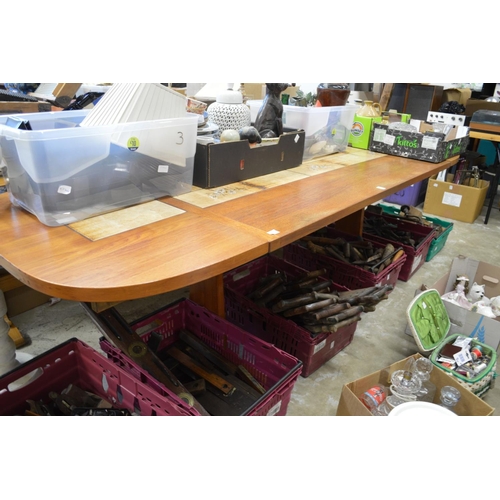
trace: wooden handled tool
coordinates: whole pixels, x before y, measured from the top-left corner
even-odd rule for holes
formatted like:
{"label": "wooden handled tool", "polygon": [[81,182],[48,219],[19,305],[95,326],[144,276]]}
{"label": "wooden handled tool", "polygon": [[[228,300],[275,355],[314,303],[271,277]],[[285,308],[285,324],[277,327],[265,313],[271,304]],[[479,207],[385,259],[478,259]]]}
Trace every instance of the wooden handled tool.
{"label": "wooden handled tool", "polygon": [[83,305],[90,317],[102,331],[107,340],[117,347],[125,354],[177,396],[186,403],[196,409],[201,415],[206,416],[210,415],[194,397],[180,382],[156,355],[152,352],[148,346],[141,338],[128,324],[113,307],[98,313],[94,312],[89,304],[84,303]]}

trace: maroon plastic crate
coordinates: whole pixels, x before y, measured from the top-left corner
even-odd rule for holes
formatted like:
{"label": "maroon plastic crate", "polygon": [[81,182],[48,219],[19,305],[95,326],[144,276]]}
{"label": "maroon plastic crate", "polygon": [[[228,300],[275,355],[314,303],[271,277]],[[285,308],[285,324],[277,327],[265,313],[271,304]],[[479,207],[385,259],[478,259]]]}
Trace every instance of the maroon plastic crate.
{"label": "maroon plastic crate", "polygon": [[433,241],[437,236],[437,231],[433,228],[415,224],[390,215],[376,214],[365,211],[364,218],[381,218],[392,224],[396,225],[398,230],[410,233],[419,242],[415,249],[410,245],[405,245],[395,241],[372,234],[363,231],[363,238],[375,242],[379,242],[385,244],[390,243],[395,246],[403,248],[407,257],[398,278],[402,281],[407,281],[424,265],[430,247]]}
{"label": "maroon plastic crate", "polygon": [[[299,277],[307,271],[273,255],[267,255],[244,265],[229,272],[224,275],[224,283],[226,318],[233,323],[254,335],[274,345],[301,360],[303,364],[301,376],[307,377],[332,358],[352,342],[358,322],[341,328],[336,332],[328,332],[319,334],[313,337],[309,331],[290,320],[272,312],[267,308],[259,306],[245,296],[257,287],[258,282],[261,277],[277,272],[285,273],[287,277],[294,278]],[[339,291],[347,291],[346,287],[335,284],[332,287]]]}
{"label": "maroon plastic crate", "polygon": [[[182,405],[162,396],[88,345],[78,339],[74,338],[20,365],[0,378],[0,415],[23,415],[28,408],[27,400],[50,402],[49,395],[51,391],[60,392],[72,384],[95,394],[111,403],[116,407],[144,416],[188,416]],[[16,382],[36,371],[38,376],[27,377],[32,381],[16,389]]]}
{"label": "maroon plastic crate", "polygon": [[[250,416],[285,416],[294,385],[302,370],[302,362],[280,349],[263,341],[188,299],[182,299],[131,324],[132,329],[138,333],[145,342],[149,340],[152,331],[161,335],[163,339],[157,349],[158,353],[167,348],[177,340],[181,329],[188,330],[230,362],[244,366],[259,383],[266,389],[266,393],[241,415]],[[100,339],[100,345],[104,352],[116,363],[163,395],[171,393],[160,383],[105,339]],[[191,408],[193,415],[200,415],[197,410]]]}
{"label": "maroon plastic crate", "polygon": [[[304,269],[312,270],[324,267],[328,272],[328,278],[350,290],[354,290],[379,285],[391,285],[396,286],[400,273],[405,263],[407,258],[406,254],[377,274],[366,270],[358,266],[344,262],[333,257],[319,254],[313,252],[298,242],[283,247],[283,256],[285,260]],[[341,237],[348,241],[354,241],[360,238],[337,230],[332,226],[327,226],[325,235],[332,238]],[[381,248],[386,245],[372,240],[373,247],[377,248]]]}

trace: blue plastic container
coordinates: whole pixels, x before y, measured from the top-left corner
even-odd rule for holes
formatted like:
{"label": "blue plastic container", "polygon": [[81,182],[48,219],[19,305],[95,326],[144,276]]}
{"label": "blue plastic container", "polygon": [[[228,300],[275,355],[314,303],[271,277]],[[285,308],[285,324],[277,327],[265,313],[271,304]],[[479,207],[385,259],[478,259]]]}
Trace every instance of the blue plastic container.
{"label": "blue plastic container", "polygon": [[407,187],[402,190],[395,193],[385,198],[384,197],[384,201],[401,205],[417,206],[424,202],[428,182],[428,179],[418,182]]}

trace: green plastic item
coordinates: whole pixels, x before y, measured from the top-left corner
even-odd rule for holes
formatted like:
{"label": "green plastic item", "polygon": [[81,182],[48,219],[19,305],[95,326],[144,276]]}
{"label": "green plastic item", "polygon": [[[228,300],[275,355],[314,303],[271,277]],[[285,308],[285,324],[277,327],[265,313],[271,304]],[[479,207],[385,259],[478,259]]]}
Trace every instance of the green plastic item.
{"label": "green plastic item", "polygon": [[407,308],[407,315],[408,321],[416,342],[422,352],[428,353],[434,350],[445,338],[448,335],[451,325],[448,313],[438,291],[434,289],[429,289],[416,296]]}
{"label": "green plastic item", "polygon": [[468,384],[474,385],[483,380],[485,376],[491,373],[496,366],[497,356],[496,352],[489,346],[474,339],[471,341],[471,347],[480,346],[482,351],[486,356],[490,356],[490,361],[485,369],[475,377],[467,378],[467,377],[448,368],[437,361],[440,355],[441,350],[445,344],[453,344],[458,337],[463,335],[459,334],[455,334],[449,336],[444,343],[433,351],[430,357],[432,363],[440,368],[456,377],[460,380]]}
{"label": "green plastic item", "polygon": [[496,376],[497,354],[494,349],[474,338],[471,342],[471,347],[479,346],[484,354],[490,357],[489,364],[477,376],[469,378],[447,367],[438,361],[441,351],[445,345],[454,343],[459,336],[468,336],[461,334],[455,334],[449,335],[451,324],[448,313],[439,293],[436,289],[429,289],[414,297],[406,311],[408,322],[419,349],[426,354],[430,354],[429,358],[434,365],[457,379],[460,384],[481,398],[492,386]]}

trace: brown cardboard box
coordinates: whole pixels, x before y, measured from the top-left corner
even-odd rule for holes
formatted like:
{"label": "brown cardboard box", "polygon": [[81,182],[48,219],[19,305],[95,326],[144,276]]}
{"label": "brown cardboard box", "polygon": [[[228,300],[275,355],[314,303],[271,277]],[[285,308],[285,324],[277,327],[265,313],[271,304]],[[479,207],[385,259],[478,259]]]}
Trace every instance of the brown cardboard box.
{"label": "brown cardboard box", "polygon": [[265,83],[244,83],[244,94],[248,100],[260,100],[264,99],[266,92]]}
{"label": "brown cardboard box", "polygon": [[8,315],[12,317],[34,308],[49,301],[50,297],[26,286],[14,277],[9,274],[4,268],[0,266],[0,289],[4,294],[6,302]]}
{"label": "brown cardboard box", "polygon": [[469,88],[451,88],[443,91],[443,102],[452,101],[456,101],[464,106],[466,105],[467,101],[471,98],[472,90]]}
{"label": "brown cardboard box", "polygon": [[452,183],[453,175],[448,173],[447,181],[443,181],[437,180],[437,176],[432,176],[429,180],[423,209],[424,213],[441,216],[451,219],[473,224],[481,212],[485,201],[489,185],[489,181],[479,180],[479,187],[456,184]]}
{"label": "brown cardboard box", "polygon": [[[370,412],[364,405],[358,397],[370,388],[379,383],[390,386],[390,377],[395,370],[403,369],[408,357],[381,370],[372,373],[366,376],[344,385],[342,389],[341,396],[337,410],[336,416],[373,416]],[[438,404],[441,387],[448,385],[457,388],[461,393],[461,398],[456,407],[456,413],[460,416],[489,416],[493,414],[494,409],[481,399],[466,389],[453,377],[444,371],[436,367],[432,370],[430,380],[436,385],[437,389],[434,402]],[[422,357],[418,352],[412,356],[416,359]]]}
{"label": "brown cardboard box", "polygon": [[[248,100],[263,100],[266,95],[266,83],[243,83],[244,89],[244,94]],[[282,93],[287,94],[291,97],[295,97],[300,89],[300,86],[288,86]]]}
{"label": "brown cardboard box", "polygon": [[472,116],[476,111],[481,110],[487,110],[500,111],[500,103],[496,102],[490,102],[485,100],[479,99],[471,99],[467,101],[465,113],[466,116]]}

